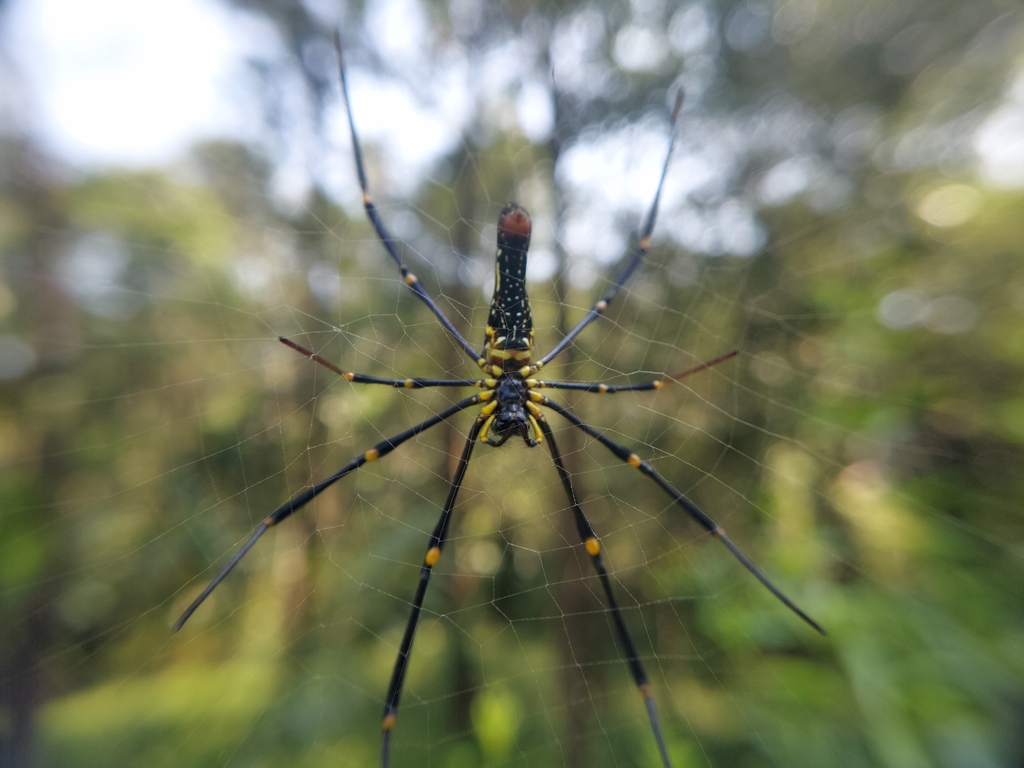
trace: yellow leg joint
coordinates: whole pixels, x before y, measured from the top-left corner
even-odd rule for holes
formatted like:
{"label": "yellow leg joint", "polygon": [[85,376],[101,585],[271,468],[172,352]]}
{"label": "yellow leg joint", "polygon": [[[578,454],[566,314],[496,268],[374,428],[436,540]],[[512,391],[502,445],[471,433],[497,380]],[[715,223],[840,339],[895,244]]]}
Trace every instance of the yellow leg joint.
{"label": "yellow leg joint", "polygon": [[380,452],[375,448],[369,450],[364,454],[364,458],[367,462],[371,462],[379,458]]}
{"label": "yellow leg joint", "polygon": [[427,566],[432,567],[439,561],[441,554],[441,548],[435,546],[428,549],[424,561]]}
{"label": "yellow leg joint", "polygon": [[528,417],[534,431],[534,435],[537,443],[543,442],[543,435],[535,418],[531,413]]}
{"label": "yellow leg joint", "polygon": [[382,730],[389,731],[393,729],[396,721],[396,715],[393,713],[389,713],[383,718],[382,725]]}
{"label": "yellow leg joint", "polygon": [[639,468],[643,462],[637,454],[633,453],[628,457],[627,461],[629,465],[635,468]]}
{"label": "yellow leg joint", "polygon": [[599,555],[601,548],[599,541],[594,537],[589,537],[584,541],[584,545],[587,552],[591,557],[595,557]]}
{"label": "yellow leg joint", "polygon": [[488,435],[489,429],[495,417],[492,415],[487,418],[479,434],[479,440],[486,441]]}

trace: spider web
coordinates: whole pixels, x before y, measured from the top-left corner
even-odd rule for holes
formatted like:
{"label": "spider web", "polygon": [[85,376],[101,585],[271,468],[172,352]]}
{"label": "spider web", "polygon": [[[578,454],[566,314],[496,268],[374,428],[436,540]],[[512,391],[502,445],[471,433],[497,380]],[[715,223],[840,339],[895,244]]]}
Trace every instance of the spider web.
{"label": "spider web", "polygon": [[[989,190],[918,175],[923,190],[873,189],[882,202],[904,193],[916,206],[895,224],[851,194],[848,178],[796,151],[822,119],[795,101],[773,100],[750,114],[723,113],[698,100],[686,107],[650,256],[607,313],[544,371],[544,378],[627,383],[681,371],[736,348],[737,358],[654,393],[553,396],[610,437],[632,448],[720,523],[782,589],[833,633],[820,640],[654,485],[549,412],[584,508],[600,537],[618,601],[649,675],[675,765],[995,765],[1020,752],[1007,725],[1020,700],[1019,533],[1011,504],[1020,449],[1014,399],[987,375],[972,383],[969,370],[1015,371],[1012,350],[978,352],[979,340],[1009,326],[1017,294],[992,287],[1016,279],[997,213],[959,241],[947,218]],[[47,765],[375,765],[380,713],[429,535],[437,520],[473,409],[354,473],[264,537],[176,636],[168,627],[263,518],[283,501],[373,445],[455,402],[456,393],[351,385],[276,342],[284,334],[347,369],[385,377],[476,376],[476,369],[405,286],[362,216],[346,137],[335,107],[324,128],[322,195],[273,201],[276,177],[258,157],[232,144],[206,144],[177,175],[113,173],[38,188],[6,276],[16,303],[11,328],[31,329],[35,360],[13,379],[6,404],[8,531],[3,560],[10,622],[5,702],[30,690],[39,750]],[[623,661],[599,584],[581,546],[548,452],[511,441],[499,450],[477,446],[420,621],[394,737],[393,765],[658,765],[646,712]],[[357,121],[364,121],[372,187],[386,221],[406,243],[405,260],[470,342],[480,344],[490,289],[496,211],[515,198],[535,215],[529,288],[541,354],[592,305],[650,200],[668,136],[664,92],[626,119],[598,123],[552,153],[501,127],[500,108],[441,142],[443,160],[412,169],[389,133],[396,123],[357,103],[381,84],[353,65]],[[874,131],[871,114],[844,112],[848,151]],[[919,225],[931,259],[914,260]],[[1007,425],[985,414],[989,396]],[[13,332],[3,360],[18,360]]]}

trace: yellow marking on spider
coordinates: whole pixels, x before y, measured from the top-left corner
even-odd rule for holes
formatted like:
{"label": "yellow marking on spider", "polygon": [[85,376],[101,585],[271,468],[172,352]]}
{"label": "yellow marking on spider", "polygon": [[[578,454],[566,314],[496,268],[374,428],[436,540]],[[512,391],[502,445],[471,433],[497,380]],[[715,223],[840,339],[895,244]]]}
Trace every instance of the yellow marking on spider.
{"label": "yellow marking on spider", "polygon": [[608,391],[608,387],[606,384],[602,383],[598,385],[598,392],[601,393],[605,393]]}
{"label": "yellow marking on spider", "polygon": [[389,731],[393,729],[396,722],[396,715],[393,713],[389,713],[383,718],[382,725],[382,730]]}
{"label": "yellow marking on spider", "polygon": [[530,400],[535,403],[544,403],[545,397],[538,392],[534,392],[530,391],[529,394]]}
{"label": "yellow marking on spider", "polygon": [[488,401],[492,399],[495,393],[496,392],[492,389],[482,392],[477,396],[479,401],[484,402]]}
{"label": "yellow marking on spider", "polygon": [[631,466],[635,468],[639,468],[641,466],[642,462],[641,458],[637,454],[633,453],[627,459],[627,463]]}
{"label": "yellow marking on spider", "polygon": [[594,537],[589,537],[584,541],[584,545],[587,552],[591,557],[595,557],[599,555],[601,548],[599,541]]}
{"label": "yellow marking on spider", "polygon": [[[488,416],[492,414],[496,409],[498,405],[498,401],[494,400],[494,401],[487,403],[481,410],[481,416]],[[491,392],[493,393],[493,389]]]}
{"label": "yellow marking on spider", "polygon": [[404,282],[408,285],[412,285],[418,282],[418,278],[412,273],[410,272],[405,275]]}
{"label": "yellow marking on spider", "polygon": [[479,440],[486,441],[489,429],[495,417],[494,415],[490,415],[486,420],[483,426],[480,431],[479,436]]}
{"label": "yellow marking on spider", "polygon": [[490,373],[494,376],[500,376],[503,372],[503,368],[498,365],[490,365]]}
{"label": "yellow marking on spider", "polygon": [[540,419],[543,419],[542,410],[533,402],[527,402],[526,404],[527,408],[532,415]]}
{"label": "yellow marking on spider", "polygon": [[343,372],[343,377],[347,379],[349,381],[353,381],[355,377],[355,374],[351,372]]}
{"label": "yellow marking on spider", "polygon": [[365,452],[364,457],[365,461],[370,462],[374,461],[380,457],[380,453],[378,449],[373,448]]}
{"label": "yellow marking on spider", "polygon": [[528,418],[533,428],[535,438],[538,444],[543,442],[543,435],[535,418],[531,413]]}
{"label": "yellow marking on spider", "polygon": [[406,379],[402,385],[406,388],[412,388],[415,386],[415,382],[411,379]]}
{"label": "yellow marking on spider", "polygon": [[647,250],[650,244],[650,237],[644,237],[639,243],[639,247],[643,250]]}
{"label": "yellow marking on spider", "polygon": [[362,195],[362,199],[364,206],[373,205],[372,197],[367,191],[363,191]]}
{"label": "yellow marking on spider", "polygon": [[268,516],[268,517],[264,519],[263,524],[269,527],[273,527],[277,522],[272,516]]}
{"label": "yellow marking on spider", "polygon": [[656,390],[663,388],[666,384],[666,382],[662,380],[655,380],[652,384],[653,388]]}
{"label": "yellow marking on spider", "polygon": [[427,566],[432,567],[439,561],[441,554],[441,550],[438,546],[434,546],[429,548],[425,556],[425,560],[424,561]]}
{"label": "yellow marking on spider", "polygon": [[596,308],[599,312],[603,312],[607,309],[608,305],[607,301],[603,299],[597,302]]}

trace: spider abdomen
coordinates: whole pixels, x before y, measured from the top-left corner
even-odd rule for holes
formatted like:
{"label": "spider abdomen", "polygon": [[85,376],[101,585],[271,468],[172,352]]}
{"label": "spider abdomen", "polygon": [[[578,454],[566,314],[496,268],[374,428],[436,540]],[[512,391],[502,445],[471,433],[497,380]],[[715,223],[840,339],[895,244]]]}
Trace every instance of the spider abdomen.
{"label": "spider abdomen", "polygon": [[508,203],[498,218],[497,250],[495,268],[495,283],[486,332],[487,361],[505,371],[519,370],[530,362],[533,343],[533,326],[525,282],[527,258],[531,232],[531,221],[527,211],[516,203]]}

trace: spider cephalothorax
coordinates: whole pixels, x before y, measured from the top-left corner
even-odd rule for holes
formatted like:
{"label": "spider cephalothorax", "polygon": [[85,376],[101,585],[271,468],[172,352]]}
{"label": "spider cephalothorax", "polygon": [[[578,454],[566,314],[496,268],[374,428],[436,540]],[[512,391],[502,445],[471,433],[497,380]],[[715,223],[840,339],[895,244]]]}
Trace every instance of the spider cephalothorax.
{"label": "spider cephalothorax", "polygon": [[529,398],[529,385],[518,372],[502,375],[496,382],[492,396],[480,413],[486,418],[480,432],[480,439],[493,446],[501,446],[509,437],[519,434],[529,447],[533,447],[541,443],[541,431],[536,418],[540,411]]}
{"label": "spider cephalothorax", "polygon": [[[623,615],[615,599],[609,574],[603,563],[599,539],[581,507],[543,408],[556,413],[659,486],[678,508],[720,541],[775,596],[817,631],[825,631],[782,593],[727,536],[716,522],[635,453],[577,417],[573,410],[549,399],[537,391],[546,388],[603,394],[657,390],[673,381],[733,358],[738,353],[730,352],[674,376],[628,384],[593,382],[541,381],[532,376],[568,347],[590,323],[602,315],[646,256],[673,144],[670,144],[654,199],[641,228],[639,240],[604,295],[568,333],[539,360],[532,360],[534,334],[524,278],[531,227],[529,215],[516,203],[508,203],[499,216],[494,290],[483,351],[478,353],[445,315],[403,261],[369,193],[348,92],[340,39],[336,36],[342,85],[353,141],[353,152],[367,216],[406,284],[434,314],[445,330],[486,375],[483,379],[384,378],[345,371],[316,354],[285,338],[281,341],[352,383],[386,385],[398,388],[467,387],[480,390],[419,423],[374,445],[325,479],[301,491],[272,512],[176,621],[177,631],[266,531],[311,502],[317,495],[359,467],[385,456],[407,441],[447,419],[473,406],[483,404],[470,428],[439,519],[429,539],[408,621],[385,699],[381,759],[382,768],[389,768],[391,735],[395,725],[409,657],[432,570],[441,557],[455,505],[474,447],[479,440],[498,447],[517,434],[531,447],[545,441],[569,503],[582,543],[600,580],[627,666],[644,702],[664,768],[670,768],[671,761],[658,718],[651,687]],[[683,98],[678,94],[672,118],[674,126]]]}

